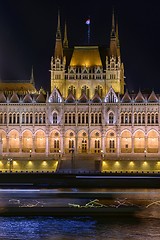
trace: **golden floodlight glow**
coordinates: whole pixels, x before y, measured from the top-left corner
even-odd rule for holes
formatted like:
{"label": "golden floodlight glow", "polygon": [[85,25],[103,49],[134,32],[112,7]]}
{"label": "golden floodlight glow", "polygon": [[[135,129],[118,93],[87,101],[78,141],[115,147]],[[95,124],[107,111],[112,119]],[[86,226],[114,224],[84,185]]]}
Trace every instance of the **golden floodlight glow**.
{"label": "golden floodlight glow", "polygon": [[143,163],[144,166],[148,165],[148,164],[145,160]]}
{"label": "golden floodlight glow", "polygon": [[31,160],[27,163],[30,165],[33,165],[32,161]]}
{"label": "golden floodlight glow", "polygon": [[132,167],[134,166],[134,162],[132,161],[128,164]]}
{"label": "golden floodlight glow", "polygon": [[115,164],[115,166],[119,166],[120,165],[119,161],[116,161]]}
{"label": "golden floodlight glow", "polygon": [[43,166],[46,166],[47,164],[48,163],[44,160],[42,163]]}
{"label": "golden floodlight glow", "polygon": [[13,163],[15,166],[18,165],[17,161],[14,160]]}

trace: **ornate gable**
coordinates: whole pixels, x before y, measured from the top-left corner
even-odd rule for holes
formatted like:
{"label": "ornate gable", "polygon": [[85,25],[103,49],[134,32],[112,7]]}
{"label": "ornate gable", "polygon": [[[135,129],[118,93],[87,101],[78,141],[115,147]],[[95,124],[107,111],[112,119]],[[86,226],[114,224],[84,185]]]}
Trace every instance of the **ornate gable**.
{"label": "ornate gable", "polygon": [[62,97],[60,93],[56,87],[55,87],[49,97],[49,100],[47,100],[51,103],[58,103],[62,102]]}
{"label": "ornate gable", "polygon": [[118,102],[118,98],[113,88],[111,87],[108,92],[105,98],[105,102],[111,103],[115,103]]}

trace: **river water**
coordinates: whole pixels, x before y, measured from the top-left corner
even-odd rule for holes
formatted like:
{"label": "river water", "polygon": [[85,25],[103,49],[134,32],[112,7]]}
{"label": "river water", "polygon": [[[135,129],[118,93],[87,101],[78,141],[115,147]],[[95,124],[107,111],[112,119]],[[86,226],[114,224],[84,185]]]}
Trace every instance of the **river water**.
{"label": "river water", "polygon": [[[140,206],[140,210],[133,216],[126,217],[117,215],[113,217],[109,216],[101,217],[91,217],[87,216],[83,217],[64,217],[42,216],[30,216],[28,217],[24,216],[0,217],[0,239],[5,240],[23,240],[28,239],[40,240],[38,239],[47,240],[73,240],[78,239],[95,240],[99,239],[116,240],[144,240],[160,240],[160,189],[93,189],[86,191],[93,193],[90,195],[94,196],[94,193],[104,193],[104,197],[101,198],[111,201],[110,195],[113,202],[119,202],[124,204],[124,201],[135,204]],[[33,205],[35,201],[41,203],[51,205],[52,201],[57,203],[57,197],[54,198],[54,193],[65,192],[66,194],[66,189],[56,190],[40,190],[35,192],[15,190],[7,190],[1,189],[0,192],[1,205],[13,204],[12,205],[22,202],[27,204],[31,203]],[[71,189],[67,192],[84,192],[84,189]],[[72,198],[67,198],[67,201],[74,202],[76,199],[76,195]],[[65,199],[63,194],[62,202],[65,204]],[[59,203],[62,204],[60,200],[58,199]]]}

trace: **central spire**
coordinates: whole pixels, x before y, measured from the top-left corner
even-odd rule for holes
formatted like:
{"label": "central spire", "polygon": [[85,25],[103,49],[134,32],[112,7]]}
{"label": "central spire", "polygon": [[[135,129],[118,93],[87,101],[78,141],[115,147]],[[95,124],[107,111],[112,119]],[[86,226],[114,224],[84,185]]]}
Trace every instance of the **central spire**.
{"label": "central spire", "polygon": [[111,38],[115,38],[116,37],[115,30],[115,18],[114,13],[114,9],[113,7],[112,16],[112,25],[111,34]]}
{"label": "central spire", "polygon": [[58,10],[58,22],[57,26],[56,39],[55,50],[54,57],[57,58],[62,59],[63,57],[63,52],[62,41],[61,37],[60,22],[60,15]]}

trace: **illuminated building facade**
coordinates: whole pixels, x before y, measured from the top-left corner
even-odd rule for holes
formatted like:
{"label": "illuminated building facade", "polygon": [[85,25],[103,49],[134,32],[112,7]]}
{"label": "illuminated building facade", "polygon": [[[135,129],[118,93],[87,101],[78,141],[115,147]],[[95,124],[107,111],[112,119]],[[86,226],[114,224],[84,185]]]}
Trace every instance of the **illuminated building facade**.
{"label": "illuminated building facade", "polygon": [[144,94],[140,91],[136,94],[130,93],[124,88],[125,84],[124,79],[124,68],[121,58],[118,30],[118,24],[115,24],[114,14],[113,13],[109,48],[98,46],[77,46],[70,48],[68,43],[66,26],[65,25],[64,38],[62,42],[60,26],[60,18],[58,15],[58,24],[57,29],[54,55],[51,59],[51,89],[50,93],[46,93],[42,88],[38,92],[34,85],[34,78],[32,73],[30,81],[17,83],[0,83],[0,151],[2,156],[28,156],[30,153],[33,156],[49,156],[62,154],[64,158],[74,150],[75,156],[86,156],[91,157],[103,154],[104,158],[114,157],[151,156],[156,156],[160,155],[160,97],[152,91],[150,94]]}

